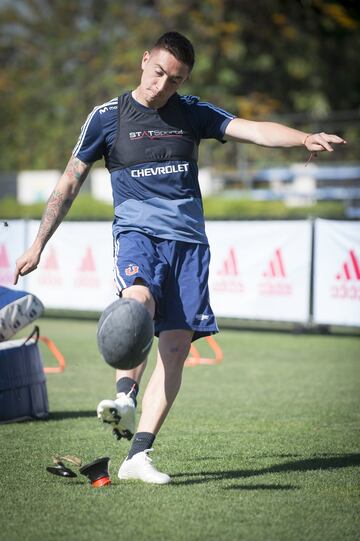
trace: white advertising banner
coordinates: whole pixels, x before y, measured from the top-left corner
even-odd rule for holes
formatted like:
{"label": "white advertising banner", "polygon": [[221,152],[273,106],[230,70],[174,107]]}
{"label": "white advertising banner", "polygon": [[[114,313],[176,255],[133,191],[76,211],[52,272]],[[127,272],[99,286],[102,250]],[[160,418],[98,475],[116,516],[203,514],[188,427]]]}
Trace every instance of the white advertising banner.
{"label": "white advertising banner", "polygon": [[23,220],[0,221],[0,285],[17,289],[26,289],[26,285],[25,281],[13,287],[13,282],[15,271],[15,266],[16,260],[24,251],[26,243],[26,222]]}
{"label": "white advertising banner", "polygon": [[307,221],[251,222],[207,222],[206,226],[212,254],[209,283],[212,308],[217,316],[224,317],[299,322],[307,322],[309,313],[311,254],[311,223]]}
{"label": "white advertising banner", "polygon": [[347,222],[324,220],[317,220],[315,224],[314,279],[314,322],[320,324],[334,324],[356,326],[360,326],[360,222]]}
{"label": "white advertising banner", "polygon": [[[113,278],[113,255],[111,224],[99,222],[63,222],[44,249],[38,269],[28,275],[28,289],[39,297],[46,308],[55,308],[85,310],[101,310],[117,298]],[[32,220],[29,224],[29,244],[34,240],[40,223]]]}
{"label": "white advertising banner", "polygon": [[[311,223],[307,221],[250,222],[208,221],[206,227],[212,253],[209,282],[212,307],[218,317],[298,322],[306,323],[309,319],[311,256]],[[11,220],[6,222],[0,222],[0,285],[26,290],[37,295],[47,308],[53,308],[101,311],[116,298],[113,276],[112,243],[111,224],[103,222],[64,222],[55,233],[44,250],[38,269],[26,276],[20,278],[17,286],[12,285],[16,260],[33,241],[38,230],[40,221]],[[360,326],[360,222],[344,222],[324,220],[315,220],[313,315],[314,323]]]}

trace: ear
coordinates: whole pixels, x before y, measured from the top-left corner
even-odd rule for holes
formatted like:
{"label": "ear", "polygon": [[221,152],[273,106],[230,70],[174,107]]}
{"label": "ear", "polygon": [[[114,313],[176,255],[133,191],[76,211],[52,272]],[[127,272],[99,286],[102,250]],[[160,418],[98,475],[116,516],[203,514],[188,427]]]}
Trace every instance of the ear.
{"label": "ear", "polygon": [[190,71],[188,74],[183,80],[181,84],[183,84],[190,79]]}
{"label": "ear", "polygon": [[149,51],[145,51],[143,55],[142,60],[141,67],[143,71],[150,58],[150,53]]}

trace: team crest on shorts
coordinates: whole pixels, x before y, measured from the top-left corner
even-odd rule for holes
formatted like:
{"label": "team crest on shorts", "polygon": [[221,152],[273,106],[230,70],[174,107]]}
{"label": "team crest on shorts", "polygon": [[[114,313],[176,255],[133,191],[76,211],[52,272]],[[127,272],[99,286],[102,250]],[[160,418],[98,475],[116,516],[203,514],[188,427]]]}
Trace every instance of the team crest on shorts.
{"label": "team crest on shorts", "polygon": [[125,269],[125,273],[127,276],[131,276],[139,272],[139,267],[136,265],[130,265]]}

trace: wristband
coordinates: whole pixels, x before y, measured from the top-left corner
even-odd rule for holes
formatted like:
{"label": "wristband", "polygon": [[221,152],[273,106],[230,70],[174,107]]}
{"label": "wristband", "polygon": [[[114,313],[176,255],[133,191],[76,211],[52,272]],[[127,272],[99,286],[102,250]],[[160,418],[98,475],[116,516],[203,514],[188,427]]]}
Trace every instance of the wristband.
{"label": "wristband", "polygon": [[305,146],[306,144],[307,139],[313,134],[307,134],[304,139],[302,144]]}

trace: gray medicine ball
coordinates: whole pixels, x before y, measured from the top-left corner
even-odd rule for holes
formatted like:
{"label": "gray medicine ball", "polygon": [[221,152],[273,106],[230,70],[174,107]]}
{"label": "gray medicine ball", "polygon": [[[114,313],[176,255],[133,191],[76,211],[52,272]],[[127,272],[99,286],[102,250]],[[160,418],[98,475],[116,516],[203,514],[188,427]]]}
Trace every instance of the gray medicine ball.
{"label": "gray medicine ball", "polygon": [[119,299],[112,303],[105,309],[100,318],[98,324],[97,336],[98,348],[104,359],[113,368],[126,370],[136,367],[144,361],[148,354],[152,345],[154,334],[154,326],[150,315],[146,308],[140,303],[133,299]]}

